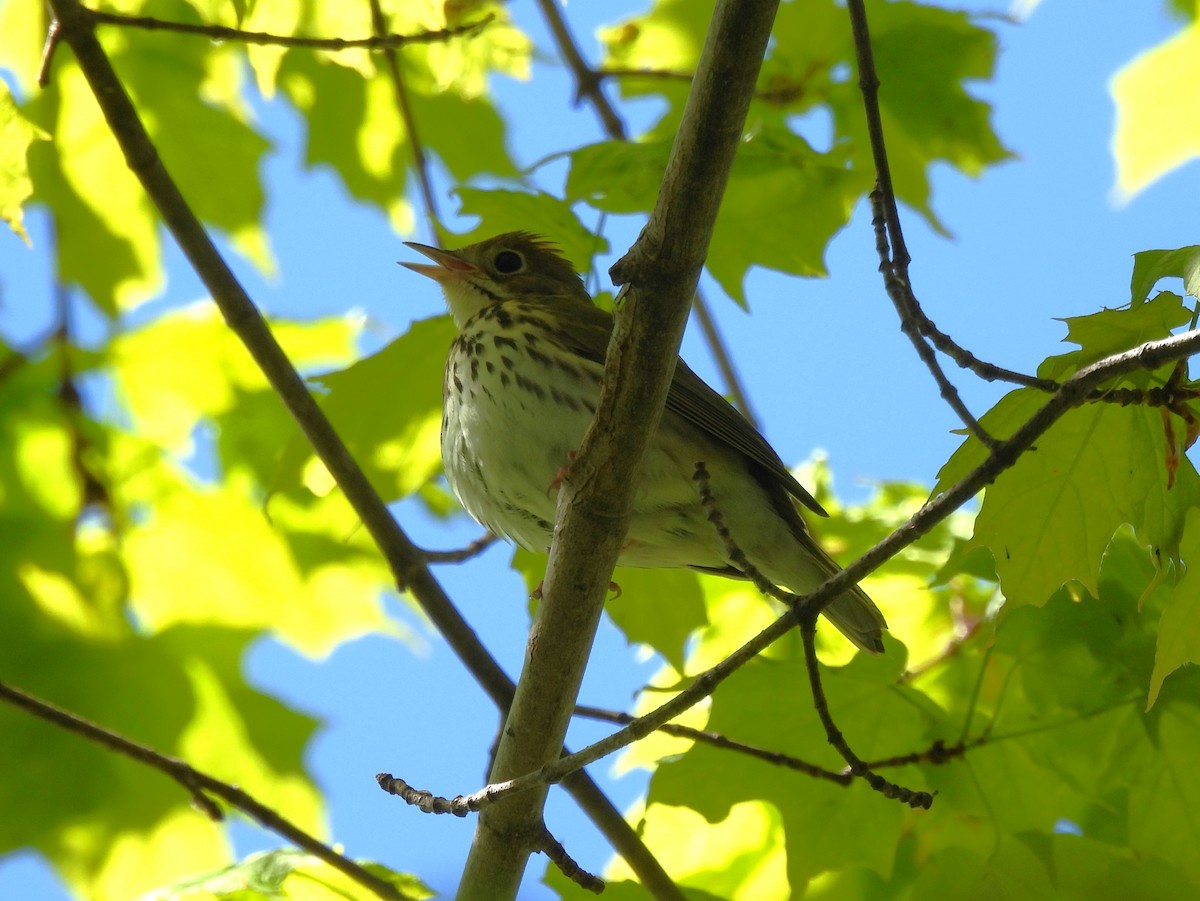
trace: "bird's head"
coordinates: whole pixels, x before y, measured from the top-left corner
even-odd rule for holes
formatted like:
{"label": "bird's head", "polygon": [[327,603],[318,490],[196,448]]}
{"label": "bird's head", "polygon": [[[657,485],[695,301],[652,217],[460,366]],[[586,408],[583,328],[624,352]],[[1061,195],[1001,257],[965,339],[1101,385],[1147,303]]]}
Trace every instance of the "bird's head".
{"label": "bird's head", "polygon": [[455,250],[447,250],[411,242],[404,243],[434,261],[435,265],[423,263],[402,263],[405,267],[435,280],[440,284],[455,322],[460,330],[468,320],[488,306],[507,300],[553,304],[584,301],[590,306],[591,302],[582,281],[572,265],[550,243],[535,235],[524,232],[510,232]]}

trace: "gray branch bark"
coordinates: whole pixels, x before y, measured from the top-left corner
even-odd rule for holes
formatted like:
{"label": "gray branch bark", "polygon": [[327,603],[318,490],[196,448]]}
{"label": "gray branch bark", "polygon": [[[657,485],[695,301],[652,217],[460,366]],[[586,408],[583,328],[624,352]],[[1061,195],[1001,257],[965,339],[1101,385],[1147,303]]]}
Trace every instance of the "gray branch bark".
{"label": "gray branch bark", "polygon": [[[774,20],[776,1],[722,0],[717,4],[654,213],[630,253],[613,268],[614,281],[627,286],[606,362],[606,375],[596,416],[559,496],[558,520],[540,607],[529,637],[523,669],[512,708],[501,737],[491,781],[500,781],[534,771],[560,753],[615,563],[629,523],[633,491],[640,462],[659,421],[685,323]],[[514,898],[540,829],[547,787],[542,786],[487,808],[481,815],[458,896],[461,901]]]}

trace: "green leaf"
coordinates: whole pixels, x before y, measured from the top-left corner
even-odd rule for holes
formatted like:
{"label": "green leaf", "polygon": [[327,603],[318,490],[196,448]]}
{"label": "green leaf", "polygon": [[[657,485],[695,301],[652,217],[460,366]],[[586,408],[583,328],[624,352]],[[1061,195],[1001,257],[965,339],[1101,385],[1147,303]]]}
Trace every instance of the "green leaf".
{"label": "green leaf", "polygon": [[1185,294],[1200,298],[1200,245],[1192,245],[1172,250],[1148,250],[1134,254],[1134,264],[1131,282],[1131,301],[1135,306],[1144,301],[1160,279],[1174,277],[1184,280]]}
{"label": "green leaf", "polygon": [[[308,901],[350,901],[376,899],[377,894],[312,855],[291,848],[251,854],[241,861],[216,871],[178,882],[153,893],[154,901],[209,901],[214,898],[232,901],[275,901],[280,898]],[[403,898],[419,901],[434,897],[435,893],[414,876],[395,872],[379,864],[366,861],[356,861],[371,873],[397,888]]]}
{"label": "green leaf", "polygon": [[[190,447],[193,431],[201,420],[230,412],[240,394],[266,389],[266,378],[211,304],[201,303],[174,310],[135,330],[124,333],[113,342],[110,353],[117,389],[140,435],[174,452],[186,452]],[[271,327],[296,366],[306,367],[348,360],[353,352],[355,328],[349,319],[333,319],[307,323],[274,322]],[[258,432],[257,443],[275,448],[275,437]]]}
{"label": "green leaf", "polygon": [[551,239],[564,256],[574,264],[579,272],[587,272],[595,255],[608,249],[607,241],[585,228],[567,202],[543,192],[532,193],[500,189],[490,190],[462,187],[455,192],[461,200],[460,215],[479,217],[482,221],[478,227],[465,234],[453,236],[448,242],[450,246],[463,246],[502,233],[512,231],[528,231]]}
{"label": "green leaf", "polygon": [[[411,98],[413,113],[420,126],[420,135],[426,147],[434,151],[457,181],[465,182],[474,176],[484,173],[508,177],[517,175],[517,171],[505,148],[505,124],[491,103],[480,97],[467,97],[445,92],[429,95],[414,92]],[[463,140],[463,135],[470,135],[470,141]]]}
{"label": "green leaf", "polygon": [[[445,357],[454,334],[454,325],[446,315],[413,323],[408,332],[375,354],[358,361],[344,369],[314,377],[313,381],[327,389],[320,405],[365,473],[387,502],[408,496],[440,472],[441,383]],[[311,446],[297,433],[283,453],[273,487],[288,492],[303,484],[320,495],[334,488],[326,471],[315,462]],[[310,460],[319,470],[309,472]]]}
{"label": "green leaf", "polygon": [[822,154],[813,151],[806,141],[782,129],[764,127],[744,140],[733,166],[728,188],[717,218],[707,264],[710,272],[730,297],[744,305],[743,280],[751,264],[803,276],[825,276],[824,251],[834,234],[847,223],[855,201],[869,186],[864,171],[847,170],[845,157],[840,153]]}
{"label": "green leaf", "polygon": [[[239,249],[264,272],[274,269],[261,224],[265,199],[259,168],[270,144],[249,125],[244,101],[240,55],[229,46],[195,39],[188,35],[159,35],[131,40],[128,47],[113,55],[113,62],[140,113],[160,157],[194,212],[202,221],[231,235]],[[203,96],[205,103],[180,104],[179,97]]]}
{"label": "green leaf", "polygon": [[[1008,604],[1041,604],[1063,584],[1075,579],[1095,594],[1101,558],[1116,528],[1125,523],[1132,524],[1140,538],[1172,557],[1177,555],[1186,507],[1200,499],[1200,481],[1188,460],[1182,460],[1174,489],[1168,483],[1161,419],[1156,411],[1097,403],[1067,412],[1015,465],[999,475],[984,497],[971,545],[990,547]],[[980,421],[992,436],[1005,437],[1041,405],[1041,397],[1029,389],[1010,393]],[[968,458],[975,457],[970,439],[941,470],[936,494],[968,472]]]}
{"label": "green leaf", "polygon": [[1192,563],[1171,592],[1159,626],[1157,647],[1147,702],[1147,709],[1154,706],[1165,679],[1187,663],[1200,663],[1200,586],[1200,573],[1196,572],[1196,561],[1200,561],[1200,513],[1193,509],[1188,511],[1179,554],[1181,559]]}
{"label": "green leaf", "polygon": [[[971,96],[966,87],[969,82],[992,79],[997,51],[996,34],[974,23],[967,13],[906,2],[868,3],[872,45],[881,84],[880,104],[896,195],[919,211],[935,226],[939,224],[931,206],[930,165],[944,161],[970,176],[979,176],[985,168],[1013,157],[992,130],[990,105]],[[856,166],[867,168],[869,154],[857,85],[850,78],[840,85],[839,100],[832,103],[838,130],[850,136],[856,152]],[[792,4],[803,28],[803,5]]]}
{"label": "green leaf", "polygon": [[[997,50],[995,35],[973,23],[967,14],[903,2],[867,3],[877,68],[883,85],[880,101],[896,193],[940,228],[930,203],[929,167],[943,160],[971,176],[1011,156],[991,129],[989,105],[972,97],[965,86],[971,81],[991,79]],[[834,195],[849,206],[871,186],[874,172],[856,78],[845,74],[854,64],[855,56],[845,9],[831,1],[781,4],[746,130],[751,137],[768,127],[803,133],[804,125],[790,118],[822,107],[833,113],[834,133],[830,145],[839,154],[829,160],[830,169],[843,166],[845,182]],[[668,102],[666,111],[651,130],[648,137],[667,140],[677,131],[688,89],[711,14],[712,3],[657,0],[650,12],[600,31],[606,53],[603,68],[627,71],[618,81],[625,97],[659,96]],[[757,185],[757,201],[770,198],[771,185]],[[726,204],[740,191],[732,183],[727,190]],[[756,237],[773,226],[767,214]],[[826,240],[837,229],[825,225]],[[809,263],[809,272],[820,272],[822,267]],[[848,201],[840,194],[854,189]]]}
{"label": "green leaf", "polygon": [[[1182,457],[1173,485],[1166,463],[1169,452],[1160,413],[1154,408],[1095,402],[1066,412],[1014,465],[999,475],[986,493],[968,549],[986,545],[992,552],[1008,604],[1041,604],[1062,585],[1075,579],[1095,595],[1101,558],[1116,528],[1127,522],[1143,540],[1169,557],[1177,556],[1186,510],[1200,499],[1200,481],[1189,459]],[[1189,318],[1176,296],[1162,293],[1152,301],[1122,310],[1110,310],[1069,320],[1069,340],[1079,343],[1081,349],[1047,360],[1038,371],[1042,376],[1060,379],[1105,356],[1166,335]],[[980,420],[986,431],[999,438],[1009,437],[1040,408],[1046,396],[1030,388],[1009,393]],[[982,462],[986,454],[977,440],[969,437],[941,470],[935,493],[946,490]],[[1117,384],[1138,387],[1165,383],[1166,373],[1138,373]]]}
{"label": "green leaf", "polygon": [[[729,757],[730,752],[699,742],[679,758],[661,764],[651,784],[649,804],[686,805],[714,824],[726,818],[737,804],[756,800],[767,801],[780,812],[786,838],[788,875],[793,893],[800,893],[808,880],[825,870],[861,864],[885,873],[890,869],[891,849],[905,818],[900,805],[882,803],[863,783],[848,788],[755,760]],[[788,754],[836,770],[843,764],[828,744],[812,706],[803,662],[796,653],[784,658],[752,661],[724,682],[713,697],[707,729],[756,746]],[[880,658],[857,656],[849,666],[823,669],[826,693],[850,744],[862,756],[871,758],[918,746],[942,717],[919,693],[890,685],[904,665],[902,653]],[[693,791],[696,784],[707,786],[703,793]]]}
{"label": "green leaf", "polygon": [[24,109],[29,118],[53,137],[51,141],[35,143],[30,149],[29,166],[37,199],[53,211],[56,227],[58,277],[65,285],[79,285],[109,317],[145,301],[161,289],[163,281],[157,218],[136,177],[132,174],[74,59],[64,53],[55,64],[55,90],[37,95]]}
{"label": "green leaf", "polygon": [[[619,589],[610,593],[605,604],[605,611],[631,644],[644,644],[654,649],[677,670],[682,671],[687,642],[694,632],[706,623],[706,610],[699,575],[691,571],[663,569],[653,570],[618,567],[612,577]],[[531,593],[543,581],[547,558],[518,548],[513,555],[512,568],[521,574]]]}
{"label": "green leaf", "polygon": [[405,198],[408,164],[411,154],[401,121],[395,110],[395,97],[389,84],[382,78],[365,80],[359,71],[324,61],[313,55],[290,54],[284,59],[279,78],[283,90],[305,117],[308,129],[305,163],[311,167],[326,163],[331,166],[353,197],[370,202],[386,212],[397,231],[411,232],[414,219],[411,206]]}
{"label": "green leaf", "polygon": [[1064,340],[1078,344],[1081,350],[1047,358],[1039,368],[1039,376],[1061,380],[1090,364],[1111,355],[1131,349],[1149,341],[1168,337],[1174,329],[1189,322],[1192,314],[1182,306],[1179,296],[1166,292],[1162,292],[1146,303],[1139,302],[1126,309],[1110,309],[1083,316],[1062,319],[1068,326],[1068,335]]}
{"label": "green leaf", "polygon": [[0,216],[26,244],[31,244],[23,226],[22,206],[31,195],[33,189],[26,161],[27,151],[34,141],[47,139],[48,135],[23,117],[4,82],[0,82]]}
{"label": "green leaf", "polygon": [[[764,125],[744,141],[735,162],[716,224],[706,265],[729,296],[744,304],[743,280],[750,266],[755,264],[799,275],[825,275],[824,250],[833,235],[847,222],[855,199],[868,187],[860,176],[848,170],[843,154],[817,154],[803,139],[780,127]],[[654,205],[670,149],[668,140],[637,143],[607,142],[586,146],[572,152],[566,190],[568,200],[583,200],[602,211],[619,214],[650,211]]]}
{"label": "green leaf", "polygon": [[[1113,76],[1110,87],[1116,109],[1113,145],[1117,168],[1116,189],[1125,198],[1130,198],[1200,153],[1200,99],[1189,87],[1200,79],[1200,24],[1192,23],[1158,45],[1140,54]],[[1164,130],[1160,126],[1165,113],[1178,126]]]}
{"label": "green leaf", "polygon": [[607,141],[583,146],[571,152],[565,191],[567,201],[584,201],[598,210],[616,214],[645,213],[653,208],[662,179],[670,149],[670,143],[665,141],[627,142]]}

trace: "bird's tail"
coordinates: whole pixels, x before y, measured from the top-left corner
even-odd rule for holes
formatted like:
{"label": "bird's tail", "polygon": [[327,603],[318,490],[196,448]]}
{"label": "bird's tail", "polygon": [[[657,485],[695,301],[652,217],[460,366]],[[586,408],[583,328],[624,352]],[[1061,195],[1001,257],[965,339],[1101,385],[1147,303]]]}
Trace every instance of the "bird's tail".
{"label": "bird's tail", "polygon": [[840,631],[858,647],[872,653],[881,653],[885,650],[882,641],[882,631],[887,629],[887,623],[881,612],[868,595],[856,585],[824,608],[822,612],[833,624]]}
{"label": "bird's tail", "polygon": [[[875,654],[883,652],[882,632],[888,628],[885,618],[874,602],[858,585],[854,585],[822,610],[822,614],[857,647]],[[782,581],[794,593],[803,593],[811,591],[842,569],[806,531],[798,537],[803,549],[801,554],[789,554],[788,577]]]}

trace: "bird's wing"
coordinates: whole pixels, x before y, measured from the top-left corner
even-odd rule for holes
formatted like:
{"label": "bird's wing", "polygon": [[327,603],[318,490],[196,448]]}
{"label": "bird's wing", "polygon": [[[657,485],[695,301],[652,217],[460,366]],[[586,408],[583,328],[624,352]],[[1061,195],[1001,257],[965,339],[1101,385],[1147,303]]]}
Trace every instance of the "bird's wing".
{"label": "bird's wing", "polygon": [[690,369],[683,360],[679,359],[666,402],[666,407],[711,435],[716,437],[760,466],[767,474],[793,497],[814,512],[822,516],[828,515],[818,502],[803,488],[785,466],[775,451],[750,423],[730,404]]}
{"label": "bird's wing", "polygon": [[[676,368],[666,401],[666,408],[740,453],[759,466],[768,478],[809,509],[822,516],[829,515],[791,474],[777,454],[746,418],[690,369],[682,359],[678,359]],[[577,352],[602,366],[612,326],[611,314],[593,306],[589,301],[586,308],[581,305],[575,311],[569,331],[572,345]]]}

